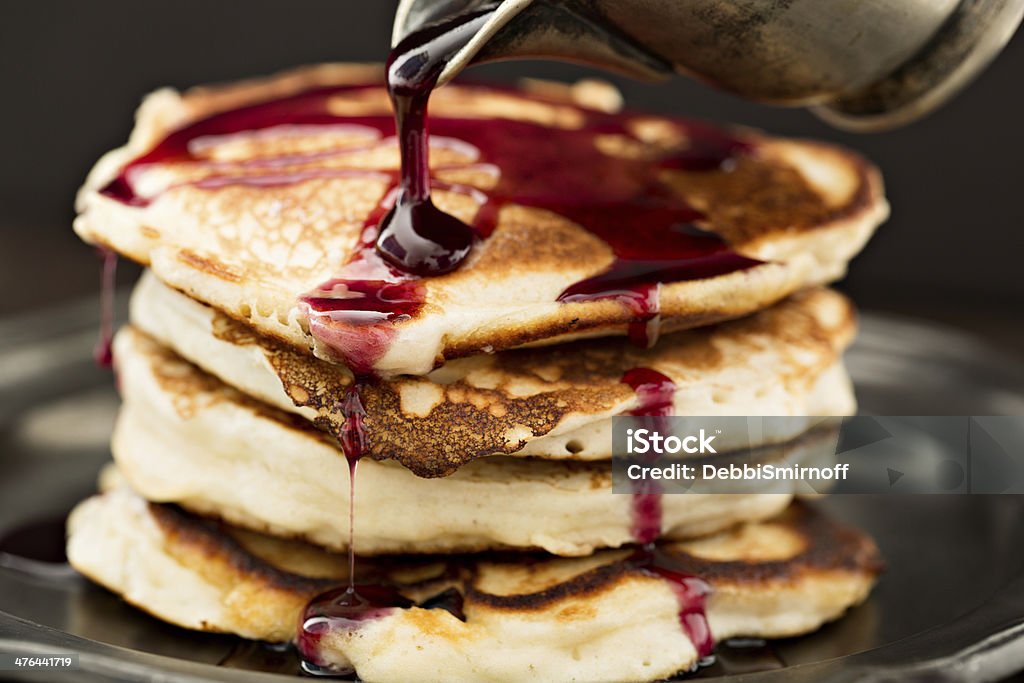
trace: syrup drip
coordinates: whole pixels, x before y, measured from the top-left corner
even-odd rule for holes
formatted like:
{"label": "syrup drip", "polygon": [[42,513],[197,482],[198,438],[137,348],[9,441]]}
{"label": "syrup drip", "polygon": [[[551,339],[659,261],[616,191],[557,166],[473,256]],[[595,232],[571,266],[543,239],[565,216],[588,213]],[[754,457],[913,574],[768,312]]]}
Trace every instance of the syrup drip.
{"label": "syrup drip", "polygon": [[[643,480],[635,483],[632,499],[632,534],[639,547],[626,561],[629,566],[659,577],[667,581],[677,598],[679,606],[679,622],[684,632],[697,650],[698,656],[703,661],[714,651],[714,642],[706,617],[706,600],[712,589],[705,581],[684,571],[671,555],[659,549],[655,544],[661,533],[662,521],[662,487],[657,480]],[[622,382],[628,384],[636,394],[641,405],[628,414],[632,416],[650,418],[654,423],[651,428],[667,433],[667,418],[672,415],[676,385],[670,378],[650,368],[637,367],[623,374]]]}
{"label": "syrup drip", "polygon": [[660,550],[652,544],[639,547],[626,561],[629,566],[665,580],[674,592],[679,606],[678,617],[681,628],[696,649],[699,661],[698,666],[709,664],[709,659],[714,652],[715,644],[706,615],[706,602],[713,589],[706,581],[683,570],[673,556]]}
{"label": "syrup drip", "polygon": [[[396,115],[341,116],[332,112],[330,99],[374,87],[354,85],[319,88],[217,114],[171,133],[150,151],[126,165],[101,193],[124,203],[143,207],[158,197],[139,194],[134,183],[140,173],[154,164],[177,163],[210,170],[211,176],[187,184],[213,191],[233,185],[278,186],[338,175],[374,177],[389,184],[376,208],[367,219],[354,255],[333,279],[299,299],[313,335],[356,373],[368,373],[389,348],[399,323],[417,315],[423,306],[425,289],[417,283],[423,277],[448,273],[465,261],[476,242],[491,235],[503,207],[514,204],[555,212],[594,234],[610,247],[613,258],[605,271],[566,288],[557,300],[568,303],[602,299],[618,300],[632,315],[631,338],[642,347],[655,343],[659,325],[658,284],[713,277],[755,266],[760,262],[734,253],[720,237],[692,226],[705,217],[676,196],[664,183],[665,172],[728,172],[738,157],[757,152],[749,143],[710,126],[684,121],[676,122],[689,144],[658,159],[606,155],[597,144],[604,135],[636,141],[631,125],[637,117],[573,109],[583,120],[554,134],[549,127],[518,120],[433,117],[429,125],[435,140],[456,140],[458,147],[474,151],[476,156],[460,166],[489,167],[499,174],[496,185],[485,192],[462,186],[446,186],[430,179],[427,99],[447,61],[474,36],[490,10],[469,13],[412,35],[398,45],[388,61],[389,87]],[[287,136],[309,128],[330,128],[365,129],[369,141],[361,147],[229,162],[211,160],[206,153],[217,143],[263,136]],[[400,172],[354,169],[309,169],[309,165],[357,151],[390,144],[397,132],[402,159]],[[443,189],[472,196],[478,203],[477,215],[467,224],[438,210],[431,200],[431,189]]]}
{"label": "syrup drip", "polygon": [[100,248],[99,255],[102,260],[101,275],[101,301],[100,332],[94,351],[94,359],[97,365],[107,368],[111,367],[113,363],[113,354],[112,347],[115,310],[116,277],[117,257],[116,253],[105,248]]}
{"label": "syrup drip", "polygon": [[366,411],[360,394],[367,380],[358,376],[339,403],[338,408],[344,418],[344,423],[338,434],[338,439],[347,461],[349,470],[349,516],[348,579],[347,584],[317,596],[307,604],[300,617],[296,646],[302,660],[302,668],[308,673],[322,675],[345,675],[353,672],[329,667],[319,654],[319,645],[323,636],[330,631],[351,631],[358,628],[361,623],[384,616],[397,607],[407,607],[413,604],[392,587],[382,584],[356,583],[355,540],[355,506],[358,465],[366,450],[369,437],[365,423]]}
{"label": "syrup drip", "polygon": [[395,333],[395,324],[416,316],[423,305],[425,292],[418,278],[397,270],[385,262],[375,248],[379,222],[390,209],[388,198],[366,219],[360,244],[339,275],[298,299],[306,314],[312,335],[324,344],[358,376],[373,376],[375,364],[386,352]]}
{"label": "syrup drip", "polygon": [[[637,408],[629,412],[630,416],[650,418],[653,423],[652,428],[666,433],[667,419],[672,413],[675,390],[675,383],[663,374],[648,368],[639,367],[628,370],[622,377],[622,382],[629,385],[635,392],[640,404]],[[632,534],[636,543],[646,546],[655,542],[661,535],[662,512],[661,503],[662,488],[659,481],[646,479],[634,484],[632,519]]]}
{"label": "syrup drip", "polygon": [[340,404],[340,411],[345,419],[339,436],[339,440],[346,458],[349,469],[349,526],[348,565],[349,571],[348,592],[355,593],[355,548],[354,544],[356,479],[359,462],[365,452],[368,437],[364,423],[366,412],[360,393],[361,385],[357,380],[350,386]]}
{"label": "syrup drip", "polygon": [[[307,604],[300,616],[296,644],[303,671],[310,674],[325,676],[346,676],[355,672],[350,669],[342,669],[327,662],[321,655],[321,640],[330,632],[348,633],[357,630],[363,623],[386,616],[394,609],[414,606],[413,602],[402,595],[394,586],[382,583],[356,582],[355,541],[355,506],[358,463],[366,451],[368,435],[365,423],[366,411],[361,398],[361,391],[367,380],[358,377],[337,406],[345,419],[338,436],[349,467],[349,515],[348,580],[347,584],[318,595]],[[425,609],[445,609],[462,620],[462,595],[453,589],[437,595],[420,606]]]}

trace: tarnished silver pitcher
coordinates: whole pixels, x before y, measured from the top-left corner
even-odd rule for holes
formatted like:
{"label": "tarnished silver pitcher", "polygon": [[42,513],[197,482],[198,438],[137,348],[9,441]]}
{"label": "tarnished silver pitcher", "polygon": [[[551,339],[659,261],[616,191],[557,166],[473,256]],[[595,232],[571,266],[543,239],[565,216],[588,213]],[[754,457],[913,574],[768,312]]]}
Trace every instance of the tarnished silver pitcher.
{"label": "tarnished silver pitcher", "polygon": [[1024,0],[503,0],[402,0],[396,13],[393,42],[430,23],[470,10],[494,7],[495,12],[474,38],[450,61],[439,82],[444,83],[470,63],[521,57],[548,57],[589,63],[639,77],[657,78],[679,71],[754,100],[790,106],[808,106],[836,127],[872,132],[908,123],[937,108],[975,77],[1010,39],[1024,15]]}

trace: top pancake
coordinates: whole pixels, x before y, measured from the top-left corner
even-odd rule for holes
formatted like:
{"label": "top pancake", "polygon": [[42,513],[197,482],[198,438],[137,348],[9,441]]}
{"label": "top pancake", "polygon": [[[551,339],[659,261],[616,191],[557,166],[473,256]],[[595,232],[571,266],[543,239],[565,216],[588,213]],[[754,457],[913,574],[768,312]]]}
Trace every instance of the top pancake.
{"label": "top pancake", "polygon": [[[313,335],[298,298],[336,276],[358,250],[365,223],[380,203],[398,163],[397,145],[351,123],[391,113],[383,86],[342,90],[325,101],[331,117],[320,126],[287,126],[192,139],[189,160],[163,160],[134,169],[130,180],[141,201],[128,203],[102,193],[127,163],[153,149],[172,132],[223,112],[321,87],[379,82],[378,67],[328,65],[223,87],[195,89],[182,95],[163,89],[145,100],[128,145],[103,157],[80,193],[76,231],[89,242],[103,245],[150,267],[165,282],[272,337],[330,360],[340,358]],[[663,284],[659,290],[663,330],[671,331],[752,313],[805,286],[835,280],[887,213],[878,171],[852,153],[821,143],[780,140],[745,131],[742,138],[756,149],[726,167],[698,172],[663,170],[665,185],[705,216],[697,224],[718,234],[737,252],[769,263],[715,277]],[[624,332],[635,315],[614,298],[559,304],[558,295],[573,284],[607,270],[614,257],[609,244],[578,225],[545,209],[506,204],[498,214],[493,232],[476,245],[467,263],[455,272],[418,282],[424,304],[418,315],[356,330],[357,343],[384,333],[390,340],[369,364],[378,375],[425,374],[446,359],[526,345]],[[431,101],[432,123],[485,118],[525,121],[544,129],[553,149],[588,116],[588,110],[571,100],[477,87],[446,86]],[[461,186],[464,191],[434,191],[437,206],[468,222],[474,219],[480,198],[464,188],[492,189],[500,172],[477,149],[452,141],[435,141],[432,151],[435,182]],[[621,119],[629,134],[612,133],[594,138],[603,154],[647,158],[691,144],[700,126],[676,120],[632,114]],[[582,183],[589,169],[579,168]]]}

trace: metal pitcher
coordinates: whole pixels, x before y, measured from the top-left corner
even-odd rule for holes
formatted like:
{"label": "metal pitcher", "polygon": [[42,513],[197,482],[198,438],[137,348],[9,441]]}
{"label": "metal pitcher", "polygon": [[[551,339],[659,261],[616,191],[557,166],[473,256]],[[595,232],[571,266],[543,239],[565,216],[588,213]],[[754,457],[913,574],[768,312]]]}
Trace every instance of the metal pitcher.
{"label": "metal pitcher", "polygon": [[909,123],[937,108],[975,77],[1010,39],[1024,15],[1024,0],[503,0],[402,0],[396,14],[393,35],[394,44],[416,29],[463,12],[493,7],[495,12],[473,39],[449,63],[439,81],[443,84],[471,63],[522,57],[550,57],[588,63],[648,79],[681,72],[753,100],[789,106],[808,106],[829,123],[848,130],[877,131]]}

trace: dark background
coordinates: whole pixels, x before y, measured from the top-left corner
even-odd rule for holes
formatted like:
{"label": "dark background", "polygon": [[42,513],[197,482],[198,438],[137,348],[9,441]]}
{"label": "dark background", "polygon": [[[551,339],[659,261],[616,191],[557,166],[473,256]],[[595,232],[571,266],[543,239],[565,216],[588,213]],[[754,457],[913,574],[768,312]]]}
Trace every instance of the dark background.
{"label": "dark background", "polygon": [[[0,9],[0,151],[0,253],[2,257],[0,315],[95,294],[98,278],[97,263],[70,230],[74,192],[95,160],[103,152],[123,143],[130,129],[133,111],[142,95],[164,84],[177,87],[268,73],[289,66],[318,61],[380,61],[387,55],[393,0],[4,0]],[[685,79],[654,85],[613,78],[633,106],[752,125],[782,134],[830,139],[849,145],[873,159],[885,173],[893,214],[841,285],[863,306],[948,321],[994,338],[1003,346],[1018,347],[1024,339],[1024,263],[1024,187],[1020,170],[1024,151],[1024,39],[1017,37],[986,73],[948,107],[911,127],[885,134],[857,135],[834,131],[805,111],[777,109],[748,103]],[[574,78],[595,73],[581,67],[539,62],[516,62],[477,68],[475,76]]]}

